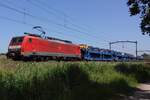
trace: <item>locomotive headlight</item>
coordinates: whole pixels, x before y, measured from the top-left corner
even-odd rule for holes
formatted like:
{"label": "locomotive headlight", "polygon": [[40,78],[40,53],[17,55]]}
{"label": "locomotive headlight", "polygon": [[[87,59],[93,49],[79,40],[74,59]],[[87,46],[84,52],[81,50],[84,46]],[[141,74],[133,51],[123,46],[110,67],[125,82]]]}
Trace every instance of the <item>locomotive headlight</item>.
{"label": "locomotive headlight", "polygon": [[8,50],[9,49],[20,49],[21,48],[20,44],[19,46],[9,46]]}
{"label": "locomotive headlight", "polygon": [[12,52],[11,51],[17,52],[21,50],[21,46],[10,46],[8,47],[8,51]]}

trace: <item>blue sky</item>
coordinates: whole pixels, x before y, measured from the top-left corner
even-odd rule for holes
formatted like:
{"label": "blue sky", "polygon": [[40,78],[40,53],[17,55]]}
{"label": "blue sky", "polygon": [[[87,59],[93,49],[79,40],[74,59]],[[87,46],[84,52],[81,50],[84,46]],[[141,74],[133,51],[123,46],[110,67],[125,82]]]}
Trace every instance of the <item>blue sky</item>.
{"label": "blue sky", "polygon": [[[1,33],[0,40],[0,52],[7,52],[9,42],[13,36],[21,36],[25,32],[39,33],[31,28],[34,26],[42,26],[46,31],[48,36],[58,37],[58,38],[70,40],[78,44],[82,43],[103,48],[108,48],[108,42],[112,41],[123,40],[127,40],[138,41],[138,50],[145,50],[150,49],[149,41],[150,37],[142,35],[139,26],[140,20],[137,15],[137,17],[130,17],[129,15],[128,8],[126,4],[126,0],[0,0],[0,13],[1,11],[0,18],[0,35]],[[113,49],[115,50],[132,53],[134,54],[135,46],[134,44],[119,44],[117,45],[113,45]],[[33,18],[25,14],[22,14],[11,10],[1,6],[2,3],[8,6],[32,15],[37,18]],[[5,17],[22,22],[22,24],[7,20],[2,17]],[[32,24],[31,26],[26,24]],[[71,29],[65,27],[70,27]],[[71,30],[74,29],[76,31]]]}

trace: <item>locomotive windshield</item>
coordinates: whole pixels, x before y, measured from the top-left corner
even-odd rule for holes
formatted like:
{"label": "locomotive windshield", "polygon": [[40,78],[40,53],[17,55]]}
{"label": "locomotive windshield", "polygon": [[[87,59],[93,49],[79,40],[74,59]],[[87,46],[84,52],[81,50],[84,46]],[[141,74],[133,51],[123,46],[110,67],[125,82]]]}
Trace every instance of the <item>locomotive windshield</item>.
{"label": "locomotive windshield", "polygon": [[12,46],[14,44],[22,43],[23,42],[23,38],[25,37],[14,37],[15,38],[12,38],[11,42]]}

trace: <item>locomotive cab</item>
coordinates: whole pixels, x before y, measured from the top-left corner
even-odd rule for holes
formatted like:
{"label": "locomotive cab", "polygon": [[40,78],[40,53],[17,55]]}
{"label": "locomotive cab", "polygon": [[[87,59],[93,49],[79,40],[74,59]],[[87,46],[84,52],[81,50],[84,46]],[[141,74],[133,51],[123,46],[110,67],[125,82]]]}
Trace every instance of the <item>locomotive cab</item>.
{"label": "locomotive cab", "polygon": [[9,45],[8,49],[7,58],[19,59],[21,55],[21,49],[24,38],[24,36],[19,36],[21,37],[13,37]]}

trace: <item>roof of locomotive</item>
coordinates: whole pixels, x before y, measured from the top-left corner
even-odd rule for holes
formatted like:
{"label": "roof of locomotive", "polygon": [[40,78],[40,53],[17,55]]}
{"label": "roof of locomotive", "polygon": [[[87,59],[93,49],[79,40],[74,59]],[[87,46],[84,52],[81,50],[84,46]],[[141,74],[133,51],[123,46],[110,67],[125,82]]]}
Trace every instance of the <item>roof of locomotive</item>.
{"label": "roof of locomotive", "polygon": [[52,40],[60,42],[72,44],[72,42],[67,40],[59,39],[54,37],[50,37],[46,36],[42,37],[41,35],[28,33],[23,33],[27,36],[36,37],[43,39],[50,40]]}

